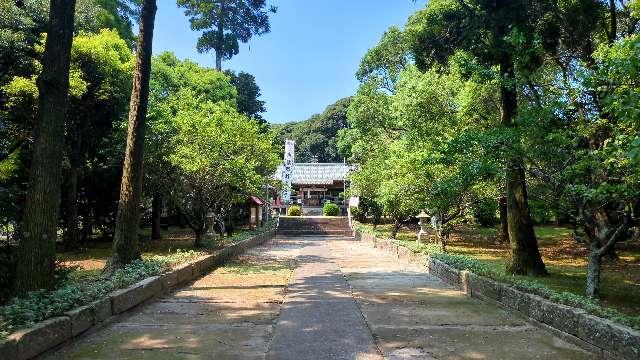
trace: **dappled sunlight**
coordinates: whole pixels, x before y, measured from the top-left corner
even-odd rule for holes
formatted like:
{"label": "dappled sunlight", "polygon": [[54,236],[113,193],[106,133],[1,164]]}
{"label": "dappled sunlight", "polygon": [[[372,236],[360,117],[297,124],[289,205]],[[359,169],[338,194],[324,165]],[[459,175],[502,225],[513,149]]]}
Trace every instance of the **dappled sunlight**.
{"label": "dappled sunlight", "polygon": [[152,338],[151,335],[146,334],[130,340],[122,345],[120,348],[123,349],[145,349],[164,348],[175,347],[175,342],[178,341],[181,343],[181,346],[193,347],[197,346],[197,341],[193,341],[193,339],[180,337],[173,339],[174,344],[170,344],[170,340],[161,338]]}
{"label": "dappled sunlight", "polygon": [[[584,244],[577,243],[573,238],[571,229],[560,226],[537,226],[536,231],[540,246],[540,252],[550,276],[541,278],[537,277],[517,276],[513,279],[522,279],[538,283],[559,292],[569,292],[583,296],[586,280],[586,268],[588,251]],[[632,243],[618,245],[619,262],[613,262],[605,259],[602,266],[601,301],[603,305],[612,307],[626,314],[636,316],[640,311],[640,307],[636,300],[640,295],[640,246]],[[495,236],[497,233],[494,228],[477,228],[469,226],[461,226],[456,229],[447,243],[447,252],[467,256],[480,260],[496,273],[508,277],[505,270],[510,258],[509,245],[498,243]],[[401,228],[398,243],[410,247],[417,245],[417,236],[413,229]],[[382,225],[377,228],[385,234],[390,234],[390,225]]]}
{"label": "dappled sunlight", "polygon": [[[492,304],[468,297],[463,293],[426,273],[424,267],[405,264],[387,252],[373,249],[364,243],[347,243],[333,242],[332,247],[338,257],[337,261],[345,275],[367,322],[377,339],[384,354],[390,359],[414,358],[437,359],[496,359],[501,358],[516,359],[531,358],[533,348],[541,358],[553,359],[558,358],[583,359],[591,358],[588,354],[575,347],[568,347],[552,335],[536,328],[518,314],[514,314]],[[495,266],[504,267],[503,260],[495,256],[489,260]],[[360,261],[359,256],[367,257],[368,261]]]}
{"label": "dappled sunlight", "polygon": [[465,351],[464,353],[460,354],[460,357],[464,359],[476,360],[487,359],[487,355],[485,354],[483,354],[477,351]]}
{"label": "dappled sunlight", "polygon": [[89,336],[56,354],[51,358],[92,359],[114,358],[121,359],[138,359],[144,354],[168,359],[189,357],[204,358],[237,359],[252,358],[266,352],[274,323],[284,297],[284,288],[291,276],[292,268],[288,257],[278,258],[273,256],[274,244],[267,244],[261,247],[252,249],[237,260],[216,269],[190,285],[126,315],[125,319]]}

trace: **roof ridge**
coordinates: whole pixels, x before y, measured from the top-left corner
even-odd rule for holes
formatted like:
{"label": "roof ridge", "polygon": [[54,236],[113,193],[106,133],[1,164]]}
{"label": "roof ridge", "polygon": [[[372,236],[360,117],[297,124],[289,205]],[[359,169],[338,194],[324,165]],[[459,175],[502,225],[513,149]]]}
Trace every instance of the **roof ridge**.
{"label": "roof ridge", "polygon": [[304,163],[296,162],[292,164],[295,165],[340,165],[349,166],[346,164],[341,162],[339,163]]}

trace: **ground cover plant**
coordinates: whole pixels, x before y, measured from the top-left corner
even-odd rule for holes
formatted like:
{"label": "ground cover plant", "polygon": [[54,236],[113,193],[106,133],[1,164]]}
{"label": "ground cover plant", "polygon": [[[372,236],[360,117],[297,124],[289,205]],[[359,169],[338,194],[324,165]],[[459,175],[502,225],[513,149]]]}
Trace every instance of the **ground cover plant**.
{"label": "ground cover plant", "polygon": [[143,242],[141,259],[131,263],[115,272],[109,277],[102,276],[102,270],[110,255],[110,243],[101,242],[89,243],[82,252],[58,252],[58,259],[64,278],[54,290],[48,291],[43,290],[31,292],[25,296],[15,298],[0,307],[0,337],[4,337],[15,330],[63,313],[77,307],[105,297],[111,291],[126,287],[145,278],[161,274],[181,264],[188,262],[229,244],[237,243],[270,230],[275,226],[276,220],[272,220],[263,226],[238,230],[234,235],[209,242],[210,248],[196,247],[193,240],[193,233],[187,229],[171,228],[163,232],[163,240]]}
{"label": "ground cover plant", "polygon": [[205,254],[201,252],[176,250],[176,252],[164,255],[152,255],[135,261],[116,271],[109,277],[99,277],[73,276],[74,271],[72,268],[69,278],[57,288],[51,291],[41,290],[30,292],[24,296],[12,299],[9,303],[0,307],[0,336],[4,337],[15,330],[63,313],[76,307],[84,305],[104,297],[110,292],[117,289],[123,288],[148,277],[161,274],[176,265],[190,261]]}

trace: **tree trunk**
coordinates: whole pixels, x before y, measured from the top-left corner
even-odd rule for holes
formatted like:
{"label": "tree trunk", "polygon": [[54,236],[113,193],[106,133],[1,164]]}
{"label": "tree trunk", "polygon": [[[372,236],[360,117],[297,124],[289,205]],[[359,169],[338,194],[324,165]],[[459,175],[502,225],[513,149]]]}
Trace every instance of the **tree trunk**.
{"label": "tree trunk", "polygon": [[89,123],[85,118],[81,125],[77,121],[69,120],[69,132],[67,136],[69,139],[69,159],[70,167],[66,185],[66,203],[64,243],[64,247],[66,251],[73,251],[78,249],[79,239],[78,216],[78,198],[77,194],[78,180],[81,170],[84,157],[83,154],[83,138]]}
{"label": "tree trunk", "polygon": [[77,188],[79,172],[79,162],[77,161],[75,156],[72,156],[67,182],[66,207],[64,243],[65,251],[72,251],[77,250],[79,241],[78,216]]}
{"label": "tree trunk", "polygon": [[222,71],[222,63],[224,44],[224,23],[223,23],[225,7],[224,0],[220,4],[220,9],[218,25],[216,37],[217,37],[217,48],[215,48],[216,64],[216,70]]}
{"label": "tree trunk", "polygon": [[93,235],[93,216],[91,208],[87,207],[85,211],[83,212],[82,221],[82,234],[80,242],[82,244],[86,244],[86,243],[91,235]]}
{"label": "tree trunk", "polygon": [[392,239],[396,239],[398,231],[399,231],[401,226],[401,222],[399,220],[395,220],[393,226],[391,235]]}
{"label": "tree trunk", "polygon": [[113,270],[126,264],[138,258],[139,254],[137,246],[143,174],[143,156],[145,132],[145,126],[148,103],[151,66],[152,45],[155,14],[157,9],[155,0],[144,0],[141,7],[140,24],[137,45],[136,66],[131,97],[127,139],[120,193],[114,236],[113,253],[106,266],[105,270],[107,274]]}
{"label": "tree trunk", "polygon": [[25,201],[22,230],[17,256],[16,291],[20,295],[33,290],[51,288],[54,282],[55,256],[55,246],[60,205],[61,181],[61,166],[63,155],[65,121],[68,104],[70,53],[73,35],[75,0],[51,0],[47,37],[42,65],[43,69],[38,79],[39,98],[38,121],[36,125],[28,188]]}
{"label": "tree trunk", "polygon": [[588,260],[587,270],[586,287],[586,295],[591,298],[595,298],[599,297],[600,283],[601,257],[597,250],[592,249],[589,255]]}
{"label": "tree trunk", "polygon": [[608,35],[608,40],[609,44],[613,44],[615,42],[617,35],[617,11],[616,7],[615,0],[609,0],[609,9],[610,23]]}
{"label": "tree trunk", "polygon": [[227,233],[228,236],[232,236],[235,230],[235,224],[233,218],[233,211],[229,211],[231,212],[227,215],[226,229]]}
{"label": "tree trunk", "polygon": [[[516,274],[539,276],[547,274],[545,267],[540,255],[528,204],[524,165],[520,155],[514,153],[509,156],[505,170],[506,180],[507,220],[509,239],[512,255],[511,263],[508,268],[511,273]],[[514,83],[515,79],[513,62],[509,59],[503,59],[500,64],[500,70],[502,81],[500,92],[501,96],[501,123],[506,127],[513,127],[517,108],[517,95]]]}
{"label": "tree trunk", "polygon": [[505,196],[501,196],[498,200],[499,211],[499,215],[500,227],[498,236],[499,242],[504,243],[508,242],[509,238],[508,231],[507,208],[507,199]]}
{"label": "tree trunk", "polygon": [[215,51],[216,57],[216,70],[221,71],[222,71],[222,52],[221,50],[217,50]]}
{"label": "tree trunk", "polygon": [[153,196],[152,203],[152,223],[151,240],[161,240],[161,227],[162,205],[162,196],[159,192],[155,192]]}

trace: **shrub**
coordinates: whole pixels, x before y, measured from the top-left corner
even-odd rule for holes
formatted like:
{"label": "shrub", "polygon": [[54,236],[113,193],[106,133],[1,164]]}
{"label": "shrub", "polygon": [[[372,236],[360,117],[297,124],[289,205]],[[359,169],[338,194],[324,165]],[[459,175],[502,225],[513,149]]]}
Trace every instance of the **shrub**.
{"label": "shrub", "polygon": [[323,215],[326,216],[337,216],[340,214],[340,210],[337,204],[336,204],[328,202],[324,204],[323,209]]}
{"label": "shrub", "polygon": [[358,207],[350,207],[350,211],[352,218],[359,222],[365,222],[366,218],[366,214]]}
{"label": "shrub", "polygon": [[493,199],[481,199],[473,205],[472,209],[474,218],[476,222],[480,225],[484,227],[490,227],[495,225],[498,223],[497,212],[497,201]]}
{"label": "shrub", "polygon": [[290,216],[301,216],[302,214],[302,210],[300,206],[296,205],[291,205],[287,210],[287,215]]}
{"label": "shrub", "polygon": [[553,209],[546,203],[538,199],[532,198],[529,202],[529,206],[531,214],[532,219],[535,224],[547,224],[553,221],[555,218]]}

